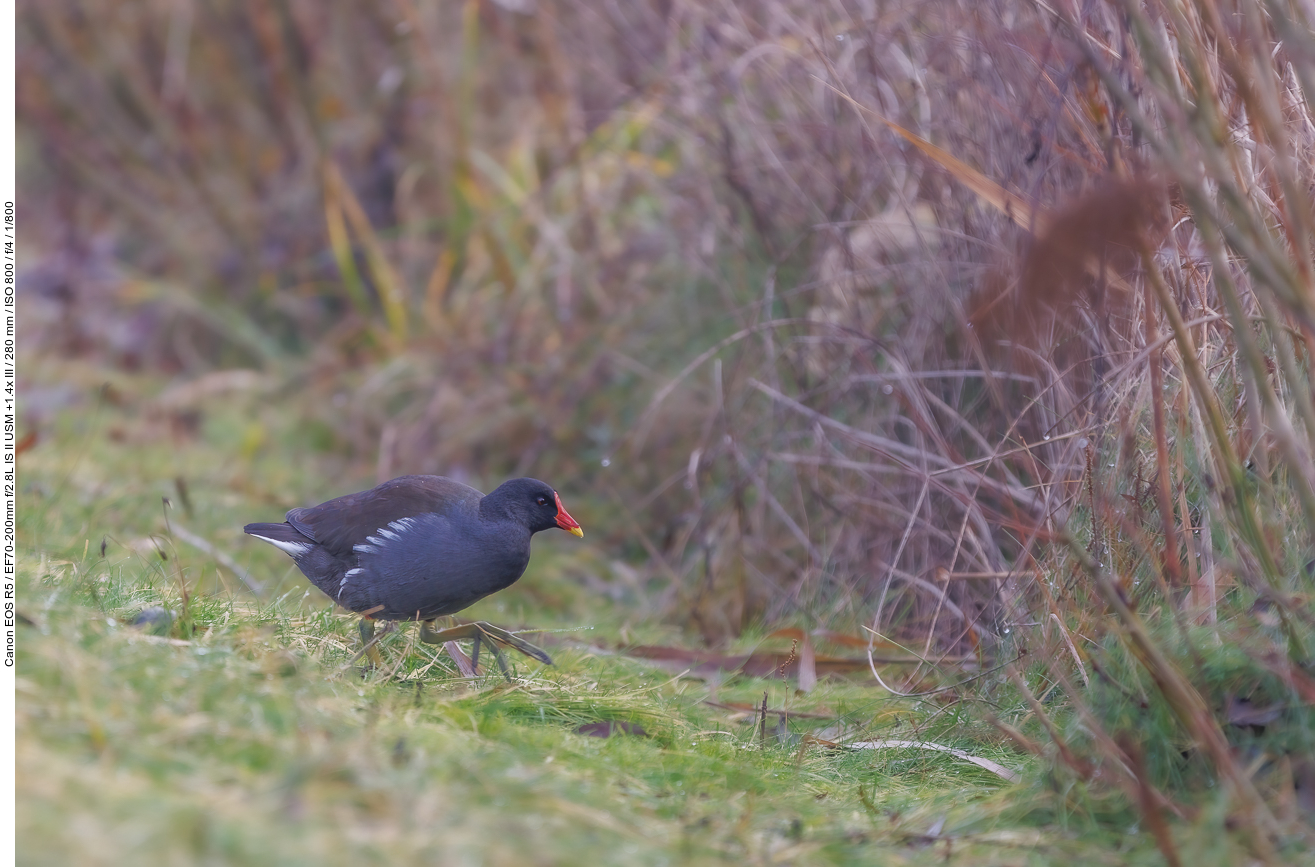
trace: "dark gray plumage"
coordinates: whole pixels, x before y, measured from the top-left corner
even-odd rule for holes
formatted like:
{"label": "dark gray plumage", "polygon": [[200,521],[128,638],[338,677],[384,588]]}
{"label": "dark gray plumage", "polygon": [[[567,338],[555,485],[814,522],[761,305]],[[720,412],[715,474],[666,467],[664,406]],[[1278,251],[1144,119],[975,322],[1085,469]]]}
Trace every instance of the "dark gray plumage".
{"label": "dark gray plumage", "polygon": [[532,534],[556,526],[582,537],[579,524],[565,511],[555,490],[541,481],[525,478],[510,480],[486,496],[475,489],[443,476],[415,475],[396,478],[370,490],[343,496],[313,507],[289,510],[285,523],[252,523],[244,531],[287,552],[313,584],[346,608],[374,619],[427,621],[462,610],[490,594],[509,586],[521,577],[529,561]]}

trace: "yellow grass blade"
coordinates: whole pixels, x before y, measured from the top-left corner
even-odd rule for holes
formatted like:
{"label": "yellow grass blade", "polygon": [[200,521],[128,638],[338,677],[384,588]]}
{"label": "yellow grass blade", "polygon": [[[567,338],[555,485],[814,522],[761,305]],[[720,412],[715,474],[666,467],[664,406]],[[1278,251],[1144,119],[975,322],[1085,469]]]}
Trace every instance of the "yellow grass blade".
{"label": "yellow grass blade", "polygon": [[[334,163],[326,159],[324,174],[326,199],[331,203],[330,214],[336,209],[350,226],[362,245],[370,271],[375,284],[392,337],[399,343],[405,340],[408,330],[405,292],[401,280],[387,259],[383,247],[364,210]],[[343,247],[335,246],[335,253],[341,268],[345,259],[350,259],[350,246],[346,245],[345,230],[340,229],[342,236],[339,240]],[[334,230],[332,217],[330,223],[331,236]]]}
{"label": "yellow grass blade", "polygon": [[1016,224],[1037,234],[1043,233],[1049,222],[1050,216],[1046,210],[1009,191],[974,168],[941,148],[858,102],[846,94],[828,84],[834,92],[862,111],[873,116],[916,147],[976,194],[979,198],[1003,213]]}

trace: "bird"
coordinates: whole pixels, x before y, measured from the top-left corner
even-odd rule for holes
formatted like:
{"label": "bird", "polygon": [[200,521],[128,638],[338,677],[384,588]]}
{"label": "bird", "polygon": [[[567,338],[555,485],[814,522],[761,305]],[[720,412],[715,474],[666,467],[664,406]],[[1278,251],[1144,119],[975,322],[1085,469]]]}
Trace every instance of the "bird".
{"label": "bird", "polygon": [[361,615],[360,634],[374,664],[382,662],[374,645],[376,620],[388,621],[387,632],[399,621],[421,621],[420,640],[432,644],[468,639],[472,641],[472,666],[477,665],[481,643],[488,645],[504,676],[511,679],[499,645],[510,647],[543,663],[553,665],[548,653],[511,633],[482,621],[436,630],[433,625],[435,618],[456,613],[519,580],[529,563],[531,536],[553,526],[583,538],[582,526],[566,511],[557,492],[545,482],[530,478],[509,479],[488,494],[450,478],[434,475],[405,475],[366,490],[287,512],[283,523],[249,523],[243,531],[288,553],[310,582],[343,607]]}

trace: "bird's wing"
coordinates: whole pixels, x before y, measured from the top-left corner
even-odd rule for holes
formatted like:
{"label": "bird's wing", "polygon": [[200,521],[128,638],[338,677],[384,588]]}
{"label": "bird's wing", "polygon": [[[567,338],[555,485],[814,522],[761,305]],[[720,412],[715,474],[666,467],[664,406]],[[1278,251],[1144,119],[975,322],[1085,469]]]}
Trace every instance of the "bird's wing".
{"label": "bird's wing", "polygon": [[450,515],[476,512],[483,494],[475,489],[445,477],[416,475],[396,478],[369,490],[339,497],[313,507],[294,509],[287,513],[286,522],[336,556],[348,557],[355,546],[363,544],[370,535],[400,520],[426,514]]}

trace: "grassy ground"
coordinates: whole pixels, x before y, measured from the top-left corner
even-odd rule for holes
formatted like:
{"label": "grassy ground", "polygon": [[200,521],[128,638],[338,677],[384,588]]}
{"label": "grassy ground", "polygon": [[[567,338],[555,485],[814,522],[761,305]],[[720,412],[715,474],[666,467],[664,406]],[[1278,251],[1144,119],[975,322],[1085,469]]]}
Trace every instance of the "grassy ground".
{"label": "grassy ground", "polygon": [[[29,394],[72,382],[76,402],[52,418],[38,444],[22,456],[19,708],[19,828],[22,863],[122,864],[420,862],[454,864],[652,863],[1058,863],[1080,855],[1084,863],[1154,863],[1155,848],[1130,815],[1097,816],[1076,788],[1056,796],[1027,760],[954,701],[895,699],[864,681],[825,680],[807,696],[782,681],[737,677],[713,683],[657,670],[612,649],[630,643],[681,643],[682,636],[659,624],[631,621],[629,608],[583,589],[585,572],[609,574],[598,553],[562,534],[539,539],[530,571],[516,587],[468,612],[497,622],[548,627],[555,668],[516,661],[517,679],[461,679],[445,656],[414,642],[414,628],[388,637],[382,648],[391,669],[364,674],[352,665],[356,624],[305,582],[280,553],[241,536],[244,521],[276,517],[288,505],[371,482],[325,457],[294,450],[295,431],[280,427],[278,405],[257,397],[216,402],[193,432],[172,431],[141,398],[160,384],[120,375],[105,389],[101,370],[49,364],[29,370]],[[811,741],[916,737],[955,747],[1022,771],[1024,782],[1014,786],[964,760],[919,750],[847,750]],[[170,523],[207,539],[269,589],[258,599],[207,554],[170,535],[161,498],[168,496]],[[766,693],[770,707],[816,715],[769,722],[764,740],[756,717],[707,704],[758,704]],[[151,605],[174,611],[174,624],[155,633],[129,624]],[[605,738],[581,728],[607,720],[631,724]],[[607,522],[578,499],[586,528]],[[184,506],[175,479],[182,476],[189,496]]]}

